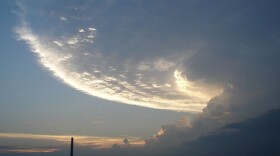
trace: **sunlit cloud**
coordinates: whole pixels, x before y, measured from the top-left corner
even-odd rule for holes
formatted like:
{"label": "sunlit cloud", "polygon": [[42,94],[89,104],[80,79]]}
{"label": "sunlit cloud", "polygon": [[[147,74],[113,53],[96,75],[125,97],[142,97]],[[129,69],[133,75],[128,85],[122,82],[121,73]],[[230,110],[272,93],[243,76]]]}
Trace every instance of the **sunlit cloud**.
{"label": "sunlit cloud", "polygon": [[57,41],[53,41],[53,43],[54,43],[58,46],[62,47],[63,45],[61,42]]}
{"label": "sunlit cloud", "polygon": [[83,33],[84,31],[85,33],[85,30],[81,28],[80,30],[79,28],[79,32]]}
{"label": "sunlit cloud", "polygon": [[0,149],[0,153],[50,153],[54,152],[59,151],[59,149],[53,148],[20,148],[16,149],[18,148],[14,148],[12,149]]}
{"label": "sunlit cloud", "polygon": [[23,16],[22,21],[15,29],[18,39],[26,42],[30,47],[31,51],[37,55],[41,65],[49,70],[53,75],[66,84],[78,90],[90,95],[101,98],[122,103],[152,108],[188,112],[201,112],[211,98],[221,93],[221,88],[216,86],[210,86],[204,80],[189,81],[187,77],[187,73],[183,72],[182,65],[182,60],[188,59],[187,55],[183,57],[174,53],[174,56],[170,57],[164,55],[160,55],[150,59],[143,58],[136,62],[129,58],[121,57],[128,52],[123,51],[124,54],[116,54],[112,55],[98,48],[96,49],[98,37],[102,37],[102,32],[93,26],[95,21],[86,21],[92,25],[81,27],[82,23],[74,29],[57,30],[61,35],[48,35],[43,32],[38,32],[32,28],[32,24]]}
{"label": "sunlit cloud", "polygon": [[[177,1],[173,3],[169,1],[151,2],[147,0],[139,2],[129,1],[124,5],[114,1],[114,5],[110,5],[100,2],[96,5],[95,1],[89,1],[79,4],[68,1],[63,6],[59,6],[46,8],[41,4],[23,6],[22,2],[18,2],[22,13],[17,13],[21,20],[15,29],[18,39],[28,44],[32,52],[36,54],[40,64],[59,80],[72,87],[89,95],[113,101],[152,108],[189,112],[203,112],[180,120],[173,124],[163,125],[154,138],[146,140],[146,145],[162,146],[161,150],[166,147],[186,145],[198,138],[202,137],[223,128],[226,124],[237,123],[258,116],[271,109],[279,108],[279,59],[279,38],[277,34],[279,27],[278,16],[275,2],[265,2],[252,4],[248,2],[238,1],[213,3],[208,1]],[[143,142],[137,138],[124,136],[119,138],[101,137],[74,136],[77,140],[79,145],[97,148],[118,148],[124,145],[142,146]],[[28,138],[38,138],[66,143],[70,136],[63,136],[33,135]],[[20,137],[20,134],[4,134],[9,137],[14,136]],[[101,124],[100,121],[92,121],[91,124]],[[218,151],[224,142],[217,145]],[[192,146],[185,146],[190,148],[192,152]],[[36,14],[39,9],[41,14]]]}
{"label": "sunlit cloud", "polygon": [[62,21],[67,21],[69,20],[65,17],[61,16],[59,19]]}
{"label": "sunlit cloud", "polygon": [[[75,144],[81,146],[86,146],[90,148],[99,149],[111,148],[114,144],[118,144],[120,147],[124,145],[123,141],[126,137],[129,140],[131,147],[139,147],[144,145],[144,141],[142,139],[135,137],[126,136],[122,137],[102,137],[92,136],[66,135],[44,135],[34,134],[14,133],[0,133],[0,139],[15,139],[19,140],[21,139],[42,140],[46,140],[59,142],[63,144],[68,145],[72,136],[75,140]],[[31,151],[35,151],[33,152],[39,151],[44,149],[39,149],[35,150],[36,148],[32,149],[28,149]],[[49,149],[49,151],[56,150],[52,148],[53,149]]]}

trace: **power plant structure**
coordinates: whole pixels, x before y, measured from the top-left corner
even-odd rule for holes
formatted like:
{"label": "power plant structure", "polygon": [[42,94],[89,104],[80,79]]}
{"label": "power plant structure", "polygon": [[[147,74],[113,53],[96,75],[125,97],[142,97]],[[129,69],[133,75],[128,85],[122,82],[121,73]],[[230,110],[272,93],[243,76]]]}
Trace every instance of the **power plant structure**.
{"label": "power plant structure", "polygon": [[73,156],[73,150],[74,142],[74,138],[72,136],[71,141],[71,143],[70,156]]}

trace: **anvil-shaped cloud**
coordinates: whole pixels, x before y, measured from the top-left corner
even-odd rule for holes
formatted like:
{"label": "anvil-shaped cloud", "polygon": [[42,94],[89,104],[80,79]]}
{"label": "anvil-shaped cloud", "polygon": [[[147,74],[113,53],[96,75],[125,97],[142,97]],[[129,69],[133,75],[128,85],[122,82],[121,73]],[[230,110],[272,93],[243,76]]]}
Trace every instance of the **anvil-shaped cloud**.
{"label": "anvil-shaped cloud", "polygon": [[[112,5],[104,2],[104,8],[101,10],[97,8],[92,9],[84,6],[77,6],[73,7],[71,3],[67,3],[63,8],[57,8],[49,4],[43,4],[49,7],[31,4],[18,4],[21,8],[20,14],[21,22],[15,29],[18,39],[26,42],[30,47],[31,51],[37,54],[40,64],[65,83],[78,90],[93,96],[123,103],[153,108],[180,111],[197,112],[201,112],[211,98],[220,94],[222,90],[218,86],[211,85],[202,80],[188,80],[186,70],[183,64],[189,60],[196,50],[192,47],[186,47],[181,45],[177,49],[172,42],[168,49],[160,43],[153,43],[155,40],[161,42],[167,42],[160,36],[149,36],[149,32],[145,26],[131,26],[136,22],[143,22],[143,18],[136,21],[129,19],[125,20],[124,12],[118,13],[117,17],[119,21],[114,20],[115,24],[111,25],[103,24],[112,20],[114,14],[107,15],[106,13],[115,8]],[[151,28],[155,25],[160,23],[151,23]],[[145,13],[136,16],[139,17],[145,15]],[[39,10],[40,14],[33,14]]]}

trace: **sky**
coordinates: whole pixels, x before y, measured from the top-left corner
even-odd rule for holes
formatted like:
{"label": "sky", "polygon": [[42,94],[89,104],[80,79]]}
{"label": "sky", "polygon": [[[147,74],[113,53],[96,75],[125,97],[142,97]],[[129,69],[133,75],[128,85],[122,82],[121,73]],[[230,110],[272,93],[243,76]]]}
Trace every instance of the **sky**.
{"label": "sky", "polygon": [[69,151],[69,142],[71,137],[75,138],[75,155],[210,155],[276,155],[280,153],[276,149],[280,147],[278,130],[280,126],[278,122],[279,117],[280,41],[279,2],[275,0],[238,0],[234,1],[216,0],[138,0],[132,1],[124,0],[42,1],[28,0],[17,1],[1,0],[0,41],[0,70],[0,155],[45,155],[54,156],[67,155]]}

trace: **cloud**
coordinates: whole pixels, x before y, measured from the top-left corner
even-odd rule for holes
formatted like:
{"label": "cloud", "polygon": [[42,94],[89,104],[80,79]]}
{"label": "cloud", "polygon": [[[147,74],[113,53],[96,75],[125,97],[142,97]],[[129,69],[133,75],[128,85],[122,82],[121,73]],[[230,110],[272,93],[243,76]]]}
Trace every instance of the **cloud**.
{"label": "cloud", "polygon": [[63,45],[64,44],[58,41],[53,41],[53,43],[54,43],[58,46],[62,47]]}
{"label": "cloud", "polygon": [[5,154],[12,153],[50,153],[54,152],[59,151],[59,149],[53,148],[12,148],[10,149],[0,149],[0,154],[5,153]]}
{"label": "cloud", "polygon": [[[188,142],[188,146],[191,146],[197,142],[200,144],[199,138],[203,136],[211,135],[211,133],[219,133],[219,129],[223,128],[226,125],[230,125],[233,123],[238,123],[248,119],[255,118],[262,115],[268,111],[280,107],[276,105],[278,105],[279,97],[271,93],[257,97],[253,96],[249,93],[239,88],[233,87],[230,85],[222,94],[216,97],[211,99],[206,107],[204,108],[202,113],[195,116],[190,116],[176,123],[167,125],[163,125],[156,135],[153,138],[146,140],[146,146],[153,147],[152,149],[169,149],[181,147],[182,148],[188,148],[183,146],[184,142]],[[220,141],[218,145],[223,145],[223,141]],[[272,126],[274,124],[268,123]],[[252,144],[255,142],[249,142]],[[211,138],[208,139],[211,141]]]}
{"label": "cloud", "polygon": [[230,124],[219,129],[214,132],[204,135],[193,141],[184,142],[181,146],[179,146],[171,151],[170,150],[168,156],[171,152],[175,155],[195,155],[199,156],[214,155],[227,155],[231,156],[236,155],[254,155],[258,156],[265,155],[277,155],[278,151],[277,150],[280,146],[278,142],[280,137],[278,133],[280,126],[275,122],[279,120],[280,114],[279,108],[278,110],[271,111],[257,118],[235,123]]}
{"label": "cloud", "polygon": [[59,19],[62,21],[67,21],[69,20],[65,17],[61,16]]}
{"label": "cloud", "polygon": [[[163,138],[161,138],[160,142],[148,142],[152,144],[146,143],[146,146],[138,147],[137,148],[131,147],[128,148],[119,146],[119,144],[114,144],[112,148],[108,148],[104,150],[97,149],[93,149],[88,152],[88,154],[103,156],[109,155],[124,156],[136,155],[137,156],[145,155],[150,156],[156,155],[169,156],[174,155],[178,156],[191,155],[203,156],[212,155],[227,155],[231,156],[238,155],[254,155],[258,156],[265,155],[277,155],[280,145],[278,141],[280,137],[279,134],[280,127],[277,123],[278,119],[279,121],[280,113],[279,108],[278,110],[271,111],[257,118],[229,124],[213,131],[209,131],[198,137],[196,139],[188,140],[186,136],[182,134],[186,134],[187,127],[181,129],[181,135],[177,132],[179,127],[175,128],[171,126],[167,126],[163,129],[168,130],[168,134],[173,132],[179,136],[177,137],[182,137],[181,144],[176,144],[176,142],[172,142],[172,140],[165,138],[169,144],[162,144]],[[173,135],[174,141],[176,140]]]}
{"label": "cloud", "polygon": [[[57,35],[46,35],[45,31],[36,31],[31,21],[25,20],[16,30],[18,37],[28,43],[33,52],[37,53],[42,65],[49,69],[56,76],[69,85],[88,94],[109,100],[153,108],[192,112],[202,112],[194,117],[189,116],[173,124],[163,126],[153,138],[146,140],[146,145],[143,150],[147,152],[152,151],[164,151],[164,155],[172,155],[165,150],[174,149],[186,153],[183,149],[187,146],[194,147],[197,140],[200,148],[204,145],[198,139],[234,123],[239,123],[249,119],[258,117],[270,110],[279,108],[280,68],[279,60],[280,56],[279,31],[279,11],[274,7],[280,4],[276,1],[256,2],[236,0],[237,1],[214,3],[210,1],[162,1],[161,4],[151,2],[146,7],[145,3],[129,2],[125,5],[101,5],[100,9],[92,9],[79,14],[81,19],[88,19],[83,26],[88,36],[79,36],[84,33],[76,32],[81,26],[81,21],[67,25],[63,25],[63,29],[57,29]],[[76,36],[80,37],[77,46],[65,46],[67,39]],[[64,44],[63,48],[49,46],[51,41],[58,41]],[[89,37],[93,30],[94,42],[81,42]],[[223,140],[215,142],[216,147],[220,147],[227,141]],[[69,59],[59,61],[57,58],[64,58],[70,55]]]}
{"label": "cloud", "polygon": [[80,30],[79,28],[79,32],[83,33],[84,31],[85,33],[85,30],[81,28]]}
{"label": "cloud", "polygon": [[[95,20],[90,19],[85,22],[83,27],[81,21],[73,21],[70,27],[69,22],[65,23],[58,23],[59,26],[54,30],[55,32],[46,34],[43,25],[40,30],[35,29],[31,20],[28,21],[30,14],[22,15],[21,23],[15,29],[18,39],[27,43],[30,47],[31,51],[37,54],[40,64],[51,72],[56,77],[66,84],[80,91],[93,96],[109,100],[123,103],[153,108],[189,112],[201,112],[206,105],[209,99],[221,93],[222,87],[217,85],[212,85],[201,79],[190,81],[187,76],[186,71],[183,72],[182,63],[188,59],[192,51],[182,57],[182,54],[176,52],[171,56],[165,54],[156,56],[152,56],[155,50],[150,51],[152,57],[146,56],[137,57],[137,51],[130,53],[129,48],[122,51],[117,50],[127,44],[116,46],[116,53],[112,54],[110,50],[115,48],[115,45],[111,45],[110,37],[108,37],[108,48],[103,47],[103,37],[106,37],[107,32],[101,31],[91,25],[98,25],[98,23],[94,24]],[[31,17],[40,20],[48,17],[43,17],[35,15]],[[105,30],[118,30],[113,25]],[[48,8],[43,11],[42,15],[48,15]],[[50,18],[51,27],[57,23]],[[38,8],[27,7],[27,9],[33,10]],[[89,9],[87,13],[91,13],[91,9]],[[122,41],[127,40],[123,36]],[[129,53],[133,55],[125,56]],[[46,29],[48,24],[46,22]]]}
{"label": "cloud", "polygon": [[[279,62],[272,58],[280,56],[278,52],[280,46],[276,41],[278,37],[269,35],[269,31],[277,31],[276,27],[268,25],[266,22],[272,23],[279,26],[279,23],[271,19],[279,18],[279,14],[274,14],[274,2],[267,2],[263,5],[255,4],[254,9],[250,8],[250,4],[239,1],[231,2],[232,10],[225,12],[218,6],[228,6],[223,2],[218,4],[208,3],[214,11],[207,15],[210,24],[205,25],[200,21],[195,21],[197,28],[192,30],[208,31],[197,33],[199,39],[203,44],[188,60],[184,60],[183,70],[175,73],[178,86],[184,86],[180,89],[184,89],[194,80],[204,79],[205,84],[224,84],[224,89],[221,94],[210,99],[202,113],[198,114],[194,117],[188,117],[188,120],[180,124],[176,123],[168,125],[164,125],[153,138],[146,140],[146,145],[155,150],[169,149],[173,152],[165,155],[170,155],[177,150],[185,151],[181,155],[187,155],[188,151],[183,149],[191,150],[197,141],[199,145],[195,151],[204,155],[209,155],[206,151],[216,153],[211,155],[217,155],[220,147],[235,137],[232,137],[228,140],[223,140],[219,137],[220,141],[215,142],[217,148],[210,150],[212,138],[208,138],[206,143],[198,140],[200,137],[214,133],[225,126],[245,121],[249,119],[256,118],[271,110],[279,108],[279,90],[276,88],[280,86],[279,80],[280,76],[279,71]],[[180,73],[187,73],[187,80],[181,78]],[[240,147],[237,142],[233,142],[230,146],[236,147]],[[265,17],[259,20],[255,18],[265,14]],[[205,151],[199,152],[201,148],[210,147]],[[256,142],[252,141],[250,146],[257,146]],[[205,11],[202,7],[198,12],[202,13]],[[189,155],[197,155],[190,152]],[[204,19],[204,16],[199,16],[200,18]],[[271,123],[268,125],[272,126],[275,124]],[[205,5],[199,2],[196,4]],[[250,9],[251,13],[247,13]],[[271,137],[276,134],[271,134]],[[183,145],[188,142],[186,146]]]}
{"label": "cloud", "polygon": [[[86,149],[80,147],[76,147],[77,151],[81,155],[85,153],[93,155],[104,156],[108,155],[125,156],[134,155],[139,156],[144,155],[151,156],[156,155],[169,156],[174,155],[178,156],[189,155],[205,156],[210,155],[227,155],[231,156],[238,155],[277,155],[280,145],[278,141],[280,137],[279,134],[280,127],[277,121],[280,119],[280,111],[278,110],[271,111],[259,117],[253,119],[249,119],[241,122],[237,122],[222,126],[222,127],[213,131],[209,131],[195,139],[187,140],[187,137],[182,134],[186,134],[186,130],[190,128],[188,124],[183,128],[181,123],[190,122],[188,118],[181,119],[176,125],[177,127],[167,126],[163,128],[170,134],[172,131],[178,135],[178,137],[182,137],[182,144],[174,144],[171,139],[161,138],[160,142],[164,140],[169,142],[169,144],[162,144],[159,147],[159,142],[150,144],[145,146],[123,146],[126,139],[122,139],[123,143],[120,142],[112,144],[110,148],[101,149],[97,148],[90,148],[86,145]],[[181,126],[181,135],[178,134],[178,129]],[[161,137],[167,137],[166,135]]]}
{"label": "cloud", "polygon": [[[51,144],[59,146],[69,144],[71,136],[75,139],[75,145],[81,146],[85,146],[91,148],[98,149],[102,149],[111,148],[113,144],[118,144],[121,148],[124,142],[124,141],[122,137],[106,137],[88,136],[84,136],[72,135],[74,136],[66,135],[46,135],[34,134],[14,133],[0,133],[0,138],[4,140],[10,140],[11,144],[11,145],[15,146],[19,146],[18,142],[20,141],[18,140],[33,140],[33,142],[36,142],[36,139],[38,144],[34,145],[32,145],[36,147],[43,143],[39,141],[42,141],[47,140],[55,142]],[[140,147],[144,145],[144,141],[139,138],[135,137],[129,137],[130,141],[129,143],[131,147]],[[0,140],[0,145],[3,144],[7,144],[7,142],[1,142]],[[17,142],[12,142],[14,140]],[[24,145],[27,146],[27,144]]]}
{"label": "cloud", "polygon": [[93,27],[89,27],[88,30],[89,31],[95,31],[97,30]]}

